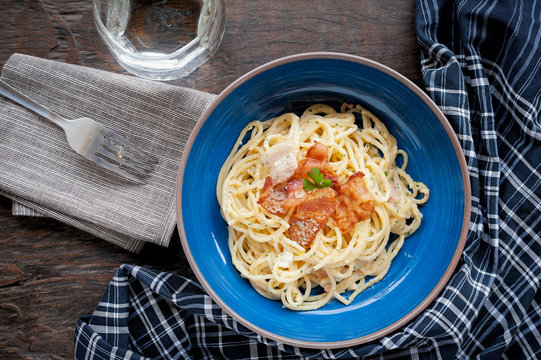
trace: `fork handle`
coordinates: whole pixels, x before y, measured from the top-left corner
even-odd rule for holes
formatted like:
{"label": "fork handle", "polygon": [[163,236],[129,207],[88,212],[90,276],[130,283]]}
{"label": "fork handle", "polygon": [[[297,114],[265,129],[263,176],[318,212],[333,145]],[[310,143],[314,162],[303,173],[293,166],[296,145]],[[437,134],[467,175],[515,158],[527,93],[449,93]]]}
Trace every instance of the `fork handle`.
{"label": "fork handle", "polygon": [[0,94],[8,98],[22,106],[32,111],[37,114],[42,116],[56,124],[62,128],[68,124],[69,120],[68,120],[53,112],[17,90],[9,85],[7,83],[0,79]]}

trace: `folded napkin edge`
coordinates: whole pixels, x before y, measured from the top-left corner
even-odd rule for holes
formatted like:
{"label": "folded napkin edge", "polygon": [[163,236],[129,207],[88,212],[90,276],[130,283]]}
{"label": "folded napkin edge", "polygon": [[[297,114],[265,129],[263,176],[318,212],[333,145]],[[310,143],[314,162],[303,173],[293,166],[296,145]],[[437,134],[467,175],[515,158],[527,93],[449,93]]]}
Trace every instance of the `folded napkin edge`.
{"label": "folded napkin edge", "polygon": [[71,226],[73,226],[120,247],[126,250],[137,254],[141,251],[145,243],[145,241],[134,239],[128,239],[124,236],[115,236],[114,231],[109,231],[101,230],[95,227],[88,226],[78,219],[71,217],[68,219],[61,213],[47,208],[28,200],[6,192],[0,189],[0,195],[4,196],[34,211],[39,213],[44,217],[49,217]]}

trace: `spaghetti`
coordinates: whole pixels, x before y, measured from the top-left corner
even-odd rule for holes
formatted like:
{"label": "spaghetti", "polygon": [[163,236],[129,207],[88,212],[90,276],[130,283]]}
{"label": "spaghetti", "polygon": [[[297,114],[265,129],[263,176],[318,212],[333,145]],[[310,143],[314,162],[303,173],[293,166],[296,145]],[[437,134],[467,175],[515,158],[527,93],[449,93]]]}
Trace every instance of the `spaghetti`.
{"label": "spaghetti", "polygon": [[[422,215],[417,206],[428,201],[429,190],[423,183],[414,181],[406,171],[409,156],[402,150],[398,149],[396,140],[381,121],[371,113],[358,105],[343,104],[339,113],[328,105],[316,104],[306,109],[300,117],[290,112],[269,120],[251,122],[241,132],[219,174],[216,190],[222,216],[228,225],[230,250],[233,264],[243,277],[248,279],[258,293],[270,299],[281,300],[285,307],[294,310],[311,310],[319,308],[335,298],[347,306],[358,294],[382,279],[407,237],[420,226]],[[305,204],[309,200],[324,207],[323,212]],[[356,114],[362,121],[361,129],[355,124]],[[401,166],[397,166],[398,157],[402,158]],[[316,171],[310,174],[302,167]],[[363,192],[362,200],[355,195]],[[299,173],[301,180],[293,182]],[[299,182],[304,182],[304,188],[299,188]],[[320,226],[312,227],[319,221]],[[269,205],[267,199],[274,201]]]}

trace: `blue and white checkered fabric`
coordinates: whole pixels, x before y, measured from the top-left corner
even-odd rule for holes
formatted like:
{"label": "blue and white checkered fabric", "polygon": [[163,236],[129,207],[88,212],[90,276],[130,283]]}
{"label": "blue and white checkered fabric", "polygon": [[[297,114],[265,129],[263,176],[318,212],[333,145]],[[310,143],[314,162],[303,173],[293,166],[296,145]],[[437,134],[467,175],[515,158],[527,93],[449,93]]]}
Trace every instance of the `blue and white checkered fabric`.
{"label": "blue and white checkered fabric", "polygon": [[79,319],[75,338],[75,353],[77,359],[140,359],[147,358],[186,359],[249,359],[348,358],[364,356],[372,358],[453,359],[541,359],[541,296],[539,289],[541,274],[541,18],[541,2],[532,0],[503,1],[485,0],[417,0],[416,23],[426,90],[450,121],[464,150],[472,183],[472,216],[465,250],[454,274],[440,296],[417,318],[402,329],[371,343],[348,349],[330,350],[309,350],[280,345],[257,336],[228,317],[196,283],[173,274],[159,273],[133,266],[121,266],[92,316]]}

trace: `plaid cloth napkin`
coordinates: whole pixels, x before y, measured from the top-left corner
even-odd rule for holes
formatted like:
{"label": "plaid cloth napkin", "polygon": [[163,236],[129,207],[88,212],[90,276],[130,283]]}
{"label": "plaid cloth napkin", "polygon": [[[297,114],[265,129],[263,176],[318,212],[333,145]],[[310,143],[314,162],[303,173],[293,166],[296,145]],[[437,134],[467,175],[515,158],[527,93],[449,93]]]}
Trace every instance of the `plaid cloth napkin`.
{"label": "plaid cloth napkin", "polygon": [[221,311],[198,284],[177,275],[155,272],[132,266],[121,266],[93,315],[81,318],[76,329],[75,354],[78,359],[148,359],[286,359],[311,358],[341,359],[365,356],[370,358],[453,359],[541,359],[541,294],[539,290],[541,275],[541,132],[540,123],[541,93],[541,3],[533,1],[501,2],[469,0],[458,1],[444,0],[437,1],[419,0],[417,4],[416,23],[426,89],[448,118],[459,138],[468,163],[472,188],[472,216],[465,250],[454,274],[441,294],[421,315],[401,329],[370,343],[347,349],[327,350],[300,349],[266,340],[245,329]]}
{"label": "plaid cloth napkin", "polygon": [[195,123],[214,95],[179,87],[18,54],[14,54],[3,67],[1,76],[3,80],[35,100],[66,118],[90,117],[108,126],[122,136],[159,157],[160,163],[145,185],[135,184],[105,170],[77,154],[69,147],[63,131],[48,121],[0,96],[0,193],[14,200],[13,213],[23,215],[43,214],[77,227],[131,251],[138,252],[146,241],[166,246],[176,225],[175,206],[175,190],[178,168],[183,148]]}

